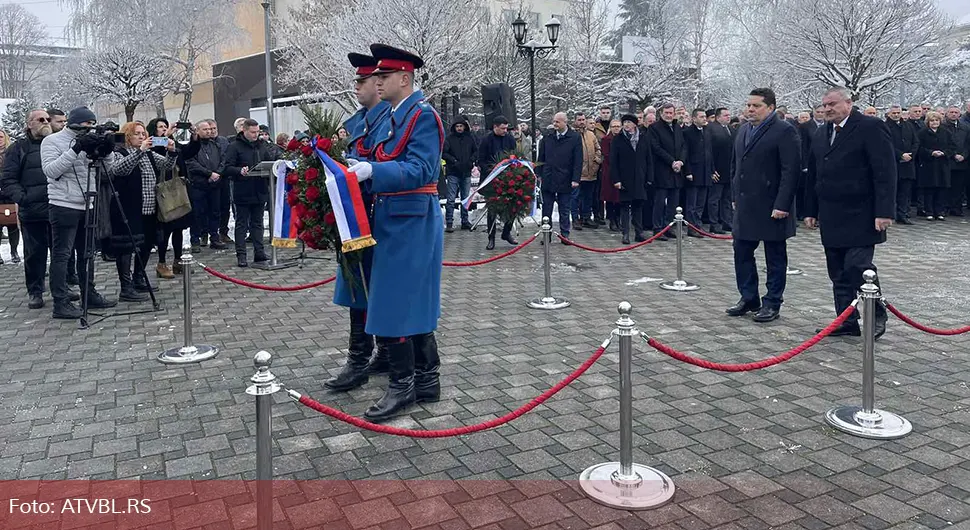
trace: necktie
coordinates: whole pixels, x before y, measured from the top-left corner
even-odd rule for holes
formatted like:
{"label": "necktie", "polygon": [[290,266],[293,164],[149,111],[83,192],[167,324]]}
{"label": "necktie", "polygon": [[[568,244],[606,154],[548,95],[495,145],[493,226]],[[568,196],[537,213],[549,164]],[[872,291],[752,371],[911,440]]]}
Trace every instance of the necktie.
{"label": "necktie", "polygon": [[830,145],[834,144],[834,141],[837,136],[841,130],[842,129],[841,125],[836,125],[834,126],[834,130],[830,143]]}

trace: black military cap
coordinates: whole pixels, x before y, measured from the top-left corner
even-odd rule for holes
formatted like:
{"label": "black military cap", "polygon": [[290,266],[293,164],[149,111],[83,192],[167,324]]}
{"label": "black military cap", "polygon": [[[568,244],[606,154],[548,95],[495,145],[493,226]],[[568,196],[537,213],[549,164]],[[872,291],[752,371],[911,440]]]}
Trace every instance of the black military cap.
{"label": "black military cap", "polygon": [[420,68],[424,66],[424,61],[418,56],[405,50],[382,44],[378,43],[370,45],[371,52],[374,58],[378,61],[376,73],[407,72],[413,73],[415,69]]}
{"label": "black military cap", "polygon": [[375,58],[369,55],[354,53],[348,53],[348,59],[352,66],[356,68],[357,80],[363,80],[373,75],[376,70],[378,62]]}

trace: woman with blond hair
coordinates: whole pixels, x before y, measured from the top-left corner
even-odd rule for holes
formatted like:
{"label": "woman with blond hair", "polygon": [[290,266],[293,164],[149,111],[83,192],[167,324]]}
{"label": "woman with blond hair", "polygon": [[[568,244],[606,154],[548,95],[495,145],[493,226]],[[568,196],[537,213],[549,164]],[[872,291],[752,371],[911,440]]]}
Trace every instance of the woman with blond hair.
{"label": "woman with blond hair", "polygon": [[919,145],[917,173],[917,185],[923,198],[923,206],[927,220],[945,220],[945,213],[947,209],[947,191],[950,186],[950,159],[953,154],[954,149],[949,131],[942,127],[942,114],[932,111],[926,115],[926,127],[920,129],[917,136]]}
{"label": "woman with blond hair", "polygon": [[156,243],[158,223],[156,209],[156,185],[176,163],[175,142],[168,138],[165,156],[152,152],[152,139],[141,122],[131,122],[124,125],[121,130],[125,138],[125,145],[114,152],[108,166],[108,174],[115,188],[117,200],[111,201],[110,209],[111,243],[116,259],[116,264],[121,286],[120,300],[128,302],[139,302],[147,300],[148,296],[138,292],[134,287],[132,265],[134,254],[134,276],[144,275],[145,266]]}
{"label": "woman with blond hair", "polygon": [[[20,233],[18,225],[7,225],[7,236],[10,244],[11,262],[16,264],[21,262],[21,258],[19,255],[18,250],[20,239]],[[9,135],[4,130],[0,129],[0,166],[2,168],[7,149],[11,144]],[[0,190],[0,203],[13,203],[12,198],[2,190]],[[2,257],[0,257],[0,266],[4,263]],[[2,226],[0,226],[0,235],[2,235]]]}

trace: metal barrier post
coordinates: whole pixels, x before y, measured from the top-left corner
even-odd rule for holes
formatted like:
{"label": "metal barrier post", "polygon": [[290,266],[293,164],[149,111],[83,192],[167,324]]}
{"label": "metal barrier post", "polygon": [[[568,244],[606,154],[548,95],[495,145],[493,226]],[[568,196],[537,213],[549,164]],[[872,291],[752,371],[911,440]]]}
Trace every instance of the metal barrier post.
{"label": "metal barrier post", "polygon": [[627,302],[621,302],[618,307],[620,317],[616,323],[619,340],[620,400],[620,461],[598,464],[584,470],[580,476],[580,485],[586,494],[595,501],[606,506],[629,510],[638,510],[658,507],[671,500],[676,489],[670,478],[660,471],[633,462],[632,449],[633,428],[632,423],[632,362],[633,338],[640,335],[630,315],[633,306]]}
{"label": "metal barrier post", "polygon": [[183,364],[199,362],[213,358],[220,352],[216,346],[204,344],[194,345],[193,340],[192,279],[192,271],[194,262],[190,246],[184,246],[181,258],[183,273],[183,316],[184,342],[182,347],[168,349],[158,355],[157,360],[165,364]]}
{"label": "metal barrier post", "polygon": [[273,492],[272,443],[271,427],[273,395],[281,389],[281,385],[276,381],[276,377],[270,372],[272,361],[272,355],[265,351],[260,351],[254,357],[253,363],[257,371],[251,379],[253,384],[246,389],[247,394],[256,397],[256,468],[257,530],[271,530],[273,526]]}
{"label": "metal barrier post", "polygon": [[694,291],[700,289],[699,285],[688,282],[683,279],[683,247],[685,232],[684,228],[686,223],[683,214],[683,208],[677,207],[674,221],[676,233],[676,279],[672,281],[665,281],[660,284],[661,289],[675,291]]}
{"label": "metal barrier post", "polygon": [[908,420],[891,412],[875,409],[874,402],[874,390],[875,308],[881,297],[879,287],[875,285],[876,273],[867,269],[863,274],[864,284],[861,288],[861,292],[864,346],[863,347],[863,388],[862,407],[854,406],[838,406],[825,413],[825,421],[833,427],[848,434],[868,439],[891,439],[900,438],[912,431],[912,425]]}
{"label": "metal barrier post", "polygon": [[568,307],[572,304],[566,299],[552,296],[551,277],[551,267],[550,248],[552,244],[552,230],[551,219],[548,217],[543,217],[541,227],[544,258],[544,296],[539,298],[534,299],[527,304],[532,309],[555,310]]}

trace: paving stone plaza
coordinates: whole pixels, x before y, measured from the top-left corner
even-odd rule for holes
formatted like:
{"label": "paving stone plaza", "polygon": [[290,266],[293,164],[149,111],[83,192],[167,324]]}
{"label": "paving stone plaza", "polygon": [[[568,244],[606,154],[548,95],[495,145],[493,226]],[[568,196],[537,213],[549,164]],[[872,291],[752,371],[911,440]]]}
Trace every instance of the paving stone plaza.
{"label": "paving stone plaza", "polygon": [[[329,494],[282,504],[274,528],[609,529],[970,529],[970,334],[945,337],[923,334],[890,315],[888,331],[876,344],[876,405],[910,419],[914,432],[896,441],[875,441],[849,436],[826,426],[822,414],[836,404],[861,405],[861,337],[828,338],[789,362],[756,372],[720,373],[680,364],[638,341],[634,346],[634,460],[669,474],[677,487],[673,501],[661,508],[636,512],[607,509],[587,499],[575,482],[581,470],[619,458],[618,352],[616,342],[588,372],[541,407],[509,424],[487,432],[452,438],[419,440],[369,432],[335,421],[276,393],[272,429],[275,479],[327,481]],[[182,280],[162,281],[158,289],[164,312],[111,318],[83,331],[72,321],[51,321],[50,308],[28,311],[22,271],[10,264],[0,267],[2,372],[0,376],[0,479],[252,480],[256,477],[255,404],[245,392],[259,349],[273,353],[273,372],[285,386],[358,417],[383,393],[383,376],[348,394],[327,394],[322,383],[339,370],[347,349],[348,311],[331,303],[332,285],[291,293],[263,292],[227,283],[194,269],[195,342],[218,346],[216,359],[177,367],[156,362],[157,353],[182,343]],[[516,409],[567,376],[596,350],[615,328],[618,302],[629,301],[639,329],[681,350],[718,362],[747,362],[779,354],[809,338],[835,318],[819,234],[802,228],[789,245],[790,262],[805,274],[789,278],[780,320],[763,325],[722,312],[737,300],[730,241],[686,240],[684,277],[702,287],[693,293],[663,291],[657,283],[673,278],[675,241],[658,242],[630,252],[600,255],[553,243],[552,292],[573,302],[568,309],[546,312],[529,309],[525,303],[542,293],[542,248],[537,241],[517,254],[485,266],[444,269],[438,342],[442,361],[442,401],[418,406],[389,425],[419,429],[439,429],[479,423]],[[877,248],[876,258],[884,295],[902,311],[935,327],[952,328],[970,324],[970,223],[953,217],[948,221],[890,228],[890,242]],[[235,268],[232,252],[205,250],[196,258],[210,267],[247,280],[274,285],[303,284],[333,275],[333,261],[308,259],[304,266],[273,272]],[[481,231],[445,234],[445,260],[476,260],[509,248],[504,242],[491,254]],[[602,229],[573,232],[572,239],[598,247],[620,247],[620,236]],[[107,296],[118,296],[113,264],[98,262],[97,284]],[[233,528],[233,511],[199,514],[195,527]],[[530,220],[519,234],[520,242],[537,230]]]}

